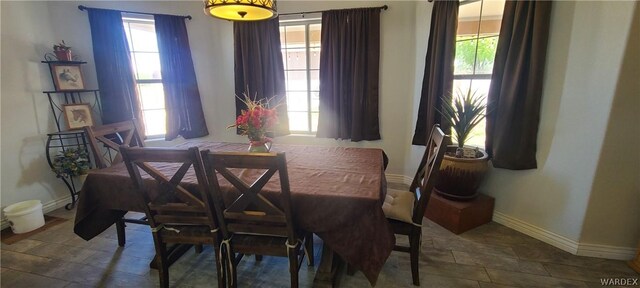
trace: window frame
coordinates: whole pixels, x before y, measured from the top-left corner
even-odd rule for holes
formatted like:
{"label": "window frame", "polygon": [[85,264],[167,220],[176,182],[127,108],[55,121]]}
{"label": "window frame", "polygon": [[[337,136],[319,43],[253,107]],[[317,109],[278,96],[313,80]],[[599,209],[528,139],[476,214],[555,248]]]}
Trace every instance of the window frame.
{"label": "window frame", "polygon": [[[132,68],[135,68],[134,78],[137,90],[140,91],[140,84],[164,84],[161,74],[159,79],[139,79],[136,53],[143,53],[156,54],[160,55],[160,52],[140,51],[135,50],[133,42],[133,34],[129,23],[147,24],[151,23],[154,27],[154,35],[155,33],[155,20],[149,16],[140,14],[122,13],[122,20],[124,28],[126,30],[127,39],[130,49],[129,53],[131,58],[131,62]],[[140,98],[141,111],[144,119],[145,111],[164,111],[166,116],[167,107],[165,102],[163,108],[157,108],[145,109]],[[157,134],[145,135],[146,139],[160,139],[165,137],[166,133],[166,120],[165,122],[165,133],[161,134]],[[145,127],[145,133],[148,131],[147,126],[146,119],[142,120]],[[160,96],[164,98],[164,93]]]}
{"label": "window frame", "polygon": [[[478,28],[471,38],[463,39],[458,39],[459,36],[456,32],[456,47],[459,42],[468,41],[476,41],[474,56],[473,61],[473,66],[471,74],[455,74],[454,70],[453,81],[460,80],[469,80],[468,84],[470,90],[474,84],[474,80],[492,80],[493,73],[484,73],[476,74],[478,66],[478,51],[481,39],[494,38],[499,39],[500,31],[498,30],[497,34],[493,35],[493,34],[482,36],[481,28],[484,15],[483,10],[485,2],[484,0],[476,0],[474,1],[467,1],[460,4],[461,5],[459,9],[465,4],[470,4],[476,2],[480,2],[480,9],[477,22],[478,22]],[[483,133],[484,139],[484,143],[480,145],[482,149],[485,149],[486,138],[486,134]],[[486,124],[486,118],[481,121]],[[504,14],[500,14],[500,18],[501,20]],[[495,63],[495,53],[493,57]],[[456,93],[456,91],[452,91],[452,93]]]}
{"label": "window frame", "polygon": [[[307,122],[308,120],[307,130],[290,130],[291,134],[314,135],[317,133],[317,128],[313,130],[313,114],[318,112],[313,111],[312,106],[312,93],[317,92],[319,95],[319,86],[317,91],[313,91],[311,88],[311,71],[318,71],[318,83],[320,67],[313,69],[310,67],[311,61],[311,49],[321,49],[321,44],[310,48],[310,25],[321,25],[321,19],[295,19],[293,20],[281,20],[279,23],[279,28],[285,27],[284,43],[287,43],[286,32],[286,26],[299,26],[304,25],[305,43],[304,49],[306,58],[306,69],[287,69],[287,57],[286,53],[283,53],[283,60],[285,76],[285,82],[286,86],[285,91],[285,98],[288,98],[289,91],[298,93],[302,92],[306,92],[307,100],[307,111],[291,111],[287,106],[287,113],[292,112],[307,112]],[[288,71],[306,72],[306,82],[307,86],[305,91],[299,90],[288,90]],[[281,52],[293,49],[300,49],[298,48],[289,48],[285,46],[281,48]]]}

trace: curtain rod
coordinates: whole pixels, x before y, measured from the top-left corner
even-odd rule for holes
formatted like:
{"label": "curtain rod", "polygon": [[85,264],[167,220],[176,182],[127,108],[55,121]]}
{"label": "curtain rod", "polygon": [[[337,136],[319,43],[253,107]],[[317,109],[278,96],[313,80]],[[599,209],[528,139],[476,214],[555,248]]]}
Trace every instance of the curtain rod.
{"label": "curtain rod", "polygon": [[[103,10],[108,10],[117,11],[123,13],[129,13],[136,14],[149,15],[156,16],[154,15],[174,16],[182,17],[191,20],[192,16],[189,15],[185,16],[178,15],[162,14],[153,13],[139,12],[122,10],[110,9],[105,9]],[[91,9],[101,9],[103,8],[98,8],[88,7],[83,5],[79,5],[78,8],[79,10],[83,11]]]}
{"label": "curtain rod", "polygon": [[[302,15],[306,14],[319,13],[327,11],[338,10],[348,10],[346,9],[331,9],[333,10],[329,10],[309,11],[300,12],[282,13],[277,14],[280,16],[291,15],[295,15],[302,14]],[[352,9],[360,9],[373,8],[377,8],[381,10],[386,10],[390,7],[387,5],[383,5],[385,6],[375,7],[367,7],[349,8]]]}
{"label": "curtain rod", "polygon": [[[458,2],[460,2],[460,5],[464,5],[474,3],[482,0],[462,0]],[[434,0],[428,0],[428,2],[434,2]]]}

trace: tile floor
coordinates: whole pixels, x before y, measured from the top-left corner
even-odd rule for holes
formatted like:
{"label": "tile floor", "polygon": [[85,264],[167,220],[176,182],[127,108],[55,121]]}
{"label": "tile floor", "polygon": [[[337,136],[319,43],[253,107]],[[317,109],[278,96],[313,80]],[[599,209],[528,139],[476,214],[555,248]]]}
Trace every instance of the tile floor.
{"label": "tile floor", "polygon": [[[427,220],[423,238],[420,268],[421,287],[600,287],[600,278],[640,278],[622,261],[575,256],[493,222],[462,234],[456,235]],[[1,260],[0,287],[154,287],[158,285],[158,274],[148,266],[155,253],[148,227],[132,224],[127,227],[127,245],[122,248],[118,248],[114,226],[87,243],[73,233],[73,212],[61,209],[49,214],[70,220],[12,245],[1,244]],[[170,268],[171,285],[177,287],[211,287],[216,285],[216,279],[212,249],[205,247],[204,253],[197,255],[192,249]],[[288,265],[286,258],[266,257],[260,262],[256,262],[253,257],[245,257],[239,266],[239,287],[289,287]],[[408,253],[393,252],[380,274],[376,287],[412,287]],[[361,272],[349,277],[343,272],[339,279],[339,287],[370,287]],[[302,287],[313,287],[314,269],[303,265],[299,273]],[[316,265],[320,256],[320,240],[316,240]]]}

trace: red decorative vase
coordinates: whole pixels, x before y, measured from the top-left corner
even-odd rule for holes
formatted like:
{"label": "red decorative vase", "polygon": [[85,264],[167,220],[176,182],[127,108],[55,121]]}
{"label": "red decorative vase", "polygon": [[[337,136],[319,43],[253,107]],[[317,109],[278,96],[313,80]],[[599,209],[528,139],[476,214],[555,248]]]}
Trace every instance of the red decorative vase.
{"label": "red decorative vase", "polygon": [[72,59],[71,50],[59,50],[54,52],[58,61],[72,61]]}

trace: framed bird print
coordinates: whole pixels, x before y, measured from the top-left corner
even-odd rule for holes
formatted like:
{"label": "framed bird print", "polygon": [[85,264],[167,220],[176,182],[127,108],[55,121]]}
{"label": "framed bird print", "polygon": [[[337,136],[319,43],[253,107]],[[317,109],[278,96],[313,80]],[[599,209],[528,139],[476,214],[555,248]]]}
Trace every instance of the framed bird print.
{"label": "framed bird print", "polygon": [[52,70],[52,75],[54,79],[54,83],[56,91],[67,91],[84,90],[85,88],[80,68],[80,64],[54,64],[50,66]]}
{"label": "framed bird print", "polygon": [[86,126],[93,126],[94,124],[91,111],[91,106],[86,103],[79,103],[75,104],[63,104],[62,108],[66,124],[69,130],[79,129]]}

